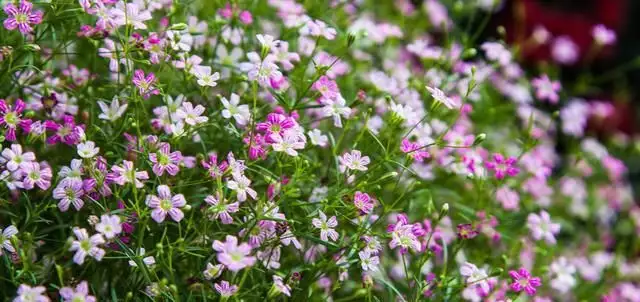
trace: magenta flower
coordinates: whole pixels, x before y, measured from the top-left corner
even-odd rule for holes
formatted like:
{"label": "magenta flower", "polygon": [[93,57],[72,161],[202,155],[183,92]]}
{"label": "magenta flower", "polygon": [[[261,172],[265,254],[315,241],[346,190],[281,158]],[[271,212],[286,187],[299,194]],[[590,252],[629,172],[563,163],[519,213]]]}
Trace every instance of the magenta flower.
{"label": "magenta flower", "polygon": [[559,81],[551,81],[546,74],[532,80],[532,85],[536,90],[536,97],[540,100],[547,100],[553,104],[557,104],[559,97],[558,93],[561,89],[561,85]]}
{"label": "magenta flower", "polygon": [[75,301],[92,302],[96,302],[96,297],[89,295],[89,289],[87,281],[82,281],[74,288],[68,287],[64,287],[59,290],[60,295],[64,301],[77,302]]}
{"label": "magenta flower", "polygon": [[133,82],[138,89],[139,93],[144,99],[148,99],[152,95],[158,95],[159,91],[154,85],[156,80],[155,75],[151,72],[145,76],[144,70],[138,69],[134,73]]}
{"label": "magenta flower", "polygon": [[210,153],[208,156],[208,161],[202,160],[201,162],[202,166],[206,169],[211,177],[215,179],[222,176],[229,166],[225,160],[221,161],[218,165],[218,158],[216,153]]}
{"label": "magenta flower", "polygon": [[418,162],[423,162],[425,158],[429,158],[430,154],[416,142],[410,142],[408,139],[404,138],[401,144],[401,151]]}
{"label": "magenta flower", "polygon": [[114,165],[111,169],[114,172],[107,174],[107,179],[122,186],[126,183],[130,183],[134,184],[137,188],[141,188],[145,185],[139,180],[145,180],[150,179],[146,171],[138,172],[131,161],[123,160],[122,167]]}
{"label": "magenta flower", "polygon": [[12,142],[16,140],[16,129],[19,125],[25,132],[29,132],[32,121],[28,119],[22,119],[21,117],[23,112],[25,108],[25,103],[21,99],[17,99],[12,110],[6,103],[4,99],[0,99],[0,126],[8,128],[6,132],[5,131],[5,136],[7,140]]}
{"label": "magenta flower", "polygon": [[56,122],[49,120],[45,122],[46,129],[54,132],[55,133],[47,138],[47,144],[56,144],[62,142],[68,145],[75,145],[80,142],[80,137],[81,129],[77,128],[81,126],[76,126],[73,116],[69,115],[64,115],[62,124],[57,124]]}
{"label": "magenta flower", "polygon": [[27,34],[33,31],[32,25],[39,24],[42,22],[43,16],[43,12],[38,10],[39,11],[32,11],[33,6],[30,2],[26,1],[22,1],[19,5],[19,7],[17,7],[11,3],[5,4],[4,10],[8,17],[4,22],[4,27],[8,30],[15,30],[16,28],[23,34]]}
{"label": "magenta flower", "polygon": [[517,158],[513,157],[509,157],[506,160],[502,154],[497,153],[493,155],[493,161],[489,161],[485,163],[486,169],[492,170],[496,179],[503,179],[506,175],[510,176],[514,176],[519,173],[519,169],[516,165]]}
{"label": "magenta flower", "polygon": [[184,213],[179,209],[186,205],[186,201],[183,194],[172,195],[168,186],[164,185],[160,185],[157,189],[158,195],[148,195],[146,201],[147,206],[153,209],[151,215],[154,220],[159,223],[163,222],[168,214],[174,221],[179,222],[183,219]]}
{"label": "magenta flower", "polygon": [[282,114],[276,113],[269,113],[267,116],[266,121],[257,124],[255,129],[266,133],[265,137],[268,141],[271,135],[274,134],[284,135],[284,131],[287,129],[293,128],[296,124],[293,119]]}
{"label": "magenta flower", "polygon": [[81,197],[84,195],[83,186],[83,182],[77,179],[67,178],[62,181],[53,191],[53,198],[59,200],[58,207],[62,212],[66,212],[71,204],[73,204],[74,208],[79,211],[83,206],[84,202]]}
{"label": "magenta flower", "polygon": [[218,252],[217,256],[217,260],[231,271],[236,272],[244,268],[254,265],[256,257],[250,255],[252,250],[250,245],[246,243],[242,243],[238,246],[238,241],[235,236],[227,235],[225,242],[215,240],[212,245],[213,249]]}
{"label": "magenta flower", "polygon": [[521,268],[517,271],[513,270],[509,272],[509,274],[513,281],[510,285],[511,289],[516,292],[520,292],[524,290],[528,295],[533,296],[536,294],[536,287],[540,287],[542,284],[540,278],[536,277],[532,277],[529,272],[525,268]]}
{"label": "magenta flower", "polygon": [[373,208],[374,206],[373,201],[367,193],[363,193],[359,191],[356,191],[354,197],[354,204],[361,212],[365,214],[369,214]]}
{"label": "magenta flower", "polygon": [[175,176],[180,171],[179,164],[182,161],[183,157],[180,151],[170,152],[170,144],[165,142],[161,142],[158,149],[155,153],[149,153],[149,159],[153,164],[152,171],[158,176],[162,176],[166,170],[169,175]]}

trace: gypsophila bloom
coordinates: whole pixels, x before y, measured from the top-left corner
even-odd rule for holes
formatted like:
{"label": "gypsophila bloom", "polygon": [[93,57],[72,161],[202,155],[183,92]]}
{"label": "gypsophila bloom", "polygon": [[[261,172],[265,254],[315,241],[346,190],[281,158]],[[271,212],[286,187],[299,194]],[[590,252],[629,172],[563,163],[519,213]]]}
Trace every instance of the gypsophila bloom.
{"label": "gypsophila bloom", "polygon": [[147,206],[153,209],[150,216],[158,223],[160,223],[164,221],[168,214],[174,221],[179,222],[183,219],[184,213],[179,209],[187,205],[183,194],[178,194],[172,195],[168,186],[164,185],[157,186],[158,195],[148,195],[145,202]]}
{"label": "gypsophila bloom", "polygon": [[108,177],[114,182],[122,186],[126,183],[130,183],[134,184],[137,188],[141,188],[145,185],[139,180],[145,180],[150,179],[146,171],[137,171],[131,161],[123,160],[122,167],[114,165],[111,169],[113,172]]}
{"label": "gypsophila bloom", "polygon": [[77,145],[77,152],[80,157],[85,158],[91,158],[95,157],[98,153],[100,149],[100,148],[96,147],[94,142],[92,141],[87,141],[81,143]]}
{"label": "gypsophila bloom", "polygon": [[3,255],[3,251],[5,250],[10,253],[15,253],[15,249],[12,244],[11,242],[11,238],[19,233],[16,227],[12,225],[10,225],[0,232],[0,256]]}
{"label": "gypsophila bloom", "polygon": [[467,284],[473,284],[479,286],[483,291],[487,293],[490,291],[490,287],[489,283],[487,279],[488,275],[484,269],[480,269],[475,265],[471,263],[467,262],[460,267],[460,274],[464,277]]}
{"label": "gypsophila bloom", "polygon": [[4,135],[8,141],[15,141],[17,128],[20,127],[24,132],[29,132],[32,121],[28,119],[22,119],[22,113],[25,108],[25,103],[21,99],[17,99],[14,104],[12,108],[8,105],[4,99],[0,99],[0,126],[8,129],[4,134]]}
{"label": "gypsophila bloom", "polygon": [[260,85],[266,87],[270,85],[270,79],[277,79],[283,76],[281,72],[280,72],[278,67],[275,63],[275,56],[271,55],[268,55],[262,60],[257,52],[251,52],[246,55],[250,62],[245,62],[240,64],[240,69],[248,74],[249,81],[257,80]]}
{"label": "gypsophila bloom", "polygon": [[240,173],[234,171],[232,174],[232,179],[227,181],[227,187],[232,190],[236,191],[238,201],[242,202],[246,200],[248,194],[254,201],[257,197],[257,192],[250,187],[251,181],[244,175]]}
{"label": "gypsophila bloom", "polygon": [[161,92],[155,87],[156,78],[155,75],[151,72],[146,75],[143,70],[137,69],[134,73],[133,82],[138,89],[138,93],[145,99],[148,99],[152,95],[157,95]]}
{"label": "gypsophila bloom", "polygon": [[338,95],[335,99],[322,99],[321,101],[324,105],[323,109],[323,113],[325,117],[332,117],[334,122],[334,126],[341,128],[342,126],[342,117],[348,118],[352,111],[346,104],[345,100],[342,96]]}
{"label": "gypsophila bloom", "polygon": [[65,178],[53,191],[53,199],[59,199],[58,207],[60,211],[64,212],[68,211],[71,204],[78,212],[84,205],[82,198],[84,194],[83,186],[83,182],[80,180],[72,178]]}
{"label": "gypsophila bloom", "polygon": [[117,26],[128,25],[132,25],[134,29],[147,29],[145,22],[151,19],[152,17],[150,12],[146,10],[142,10],[137,4],[133,3],[117,2],[116,6],[112,9],[110,13],[113,18],[113,24]]}
{"label": "gypsophila bloom", "polygon": [[514,157],[505,158],[502,154],[497,153],[493,155],[493,160],[485,163],[486,168],[494,172],[494,176],[498,179],[502,179],[508,176],[513,177],[519,173],[519,169],[516,165],[517,159]]}
{"label": "gypsophila bloom", "polygon": [[544,239],[547,243],[552,245],[556,243],[555,235],[559,233],[561,228],[560,224],[552,222],[549,214],[545,211],[541,211],[540,214],[530,213],[527,219],[527,226],[531,232],[531,236],[536,240],[540,240]]}
{"label": "gypsophila bloom", "polygon": [[307,132],[307,134],[311,142],[311,144],[318,146],[323,147],[327,146],[328,141],[328,137],[321,132],[321,131],[317,129],[314,129]]}
{"label": "gypsophila bloom", "polygon": [[291,287],[288,285],[284,284],[282,277],[275,275],[273,277],[274,288],[276,292],[281,293],[289,297],[291,296]]}
{"label": "gypsophila bloom", "polygon": [[124,104],[120,105],[120,102],[118,98],[114,96],[110,105],[108,105],[102,101],[97,102],[99,106],[102,113],[99,114],[98,118],[112,122],[114,122],[122,116],[126,110],[129,104]]}
{"label": "gypsophila bloom", "polygon": [[222,116],[226,119],[233,117],[238,124],[243,126],[247,124],[250,119],[251,112],[250,114],[249,106],[245,104],[239,105],[240,101],[240,97],[236,94],[232,93],[228,101],[225,97],[221,97],[221,101],[225,109],[222,110]]}
{"label": "gypsophila bloom", "polygon": [[536,97],[541,100],[547,100],[553,104],[557,104],[559,99],[558,93],[561,88],[560,82],[556,81],[551,81],[548,76],[545,74],[539,77],[532,80],[532,85],[536,90]]}
{"label": "gypsophila bloom", "polygon": [[19,169],[21,164],[25,162],[32,162],[36,160],[35,154],[32,152],[23,152],[22,146],[19,144],[13,144],[9,147],[3,149],[0,155],[0,164],[4,164],[8,171],[15,171]]}
{"label": "gypsophila bloom", "polygon": [[372,255],[371,251],[367,249],[366,249],[359,252],[358,255],[360,259],[360,263],[363,271],[377,271],[378,269],[379,261],[379,257],[375,255]]}
{"label": "gypsophila bloom", "polygon": [[235,285],[230,285],[229,281],[223,280],[221,282],[217,283],[214,284],[214,287],[219,294],[223,297],[230,297],[234,295],[238,291],[238,287]]}
{"label": "gypsophila bloom", "polygon": [[528,295],[533,296],[536,294],[536,288],[542,285],[540,278],[531,276],[528,270],[524,268],[520,268],[518,271],[513,270],[508,273],[512,279],[512,284],[511,282],[510,287],[513,291],[518,292],[525,291]]}
{"label": "gypsophila bloom", "polygon": [[214,265],[208,262],[206,268],[203,273],[205,277],[206,280],[210,280],[218,278],[223,272],[224,270],[224,266],[220,264]]}
{"label": "gypsophila bloom", "polygon": [[82,228],[74,227],[73,232],[77,239],[73,241],[69,251],[75,251],[73,258],[73,260],[76,264],[81,265],[84,263],[86,256],[90,256],[98,261],[101,261],[105,254],[105,250],[99,247],[106,242],[105,241],[102,234],[95,234],[90,237],[86,229]]}
{"label": "gypsophila bloom", "polygon": [[374,205],[372,199],[367,193],[363,193],[359,191],[356,191],[354,195],[354,204],[359,211],[365,214],[369,214],[372,210]]}
{"label": "gypsophila bloom", "polygon": [[235,272],[247,267],[253,266],[256,260],[256,257],[250,255],[252,250],[249,244],[245,243],[238,244],[238,240],[235,236],[227,235],[225,242],[215,240],[212,246],[215,251],[217,251],[217,260],[229,270]]}
{"label": "gypsophila bloom", "polygon": [[17,8],[13,3],[7,3],[3,8],[8,17],[3,23],[6,30],[15,30],[16,28],[23,34],[30,34],[33,30],[33,25],[41,23],[43,18],[43,12],[39,10],[33,12],[33,4],[25,0],[21,0]]}
{"label": "gypsophila bloom", "polygon": [[87,281],[82,281],[74,288],[68,287],[64,287],[59,290],[60,295],[64,301],[73,302],[94,302],[98,300],[93,296],[89,295],[89,287]]}
{"label": "gypsophila bloom", "polygon": [[[142,258],[141,260],[144,265],[148,267],[152,267],[156,264],[156,260],[153,256],[149,256],[145,257],[144,256],[146,253],[146,249],[141,247],[138,251],[137,255],[135,256],[139,259]],[[138,267],[138,264],[133,260],[129,260],[128,264],[132,267]]]}
{"label": "gypsophila bloom", "polygon": [[444,92],[437,88],[433,87],[426,86],[426,88],[429,92],[433,98],[435,102],[442,104],[449,109],[453,109],[459,107],[459,105],[452,99],[448,97],[444,94]]}
{"label": "gypsophila bloom", "polygon": [[113,239],[117,235],[122,232],[121,220],[119,216],[115,215],[109,215],[105,214],[100,217],[100,222],[95,225],[95,230],[102,234],[103,234],[106,239]]}
{"label": "gypsophila bloom", "polygon": [[193,75],[198,79],[197,81],[198,85],[205,87],[214,87],[218,85],[216,81],[220,79],[220,73],[216,72],[212,74],[212,69],[208,66],[196,66],[192,71]]}
{"label": "gypsophila bloom", "polygon": [[324,241],[328,241],[329,238],[334,241],[338,241],[339,235],[335,230],[338,224],[337,220],[335,216],[329,218],[320,210],[318,214],[319,218],[313,218],[312,223],[315,228],[320,229],[320,238]]}
{"label": "gypsophila bloom", "polygon": [[367,171],[367,166],[370,162],[369,156],[362,156],[359,150],[353,150],[349,153],[345,153],[339,158],[340,166],[340,171],[344,173],[347,169],[350,170]]}
{"label": "gypsophila bloom", "polygon": [[215,196],[209,195],[203,200],[210,206],[207,210],[210,220],[220,219],[223,224],[229,224],[233,223],[233,219],[229,213],[234,213],[239,211],[239,202],[225,203],[224,200],[222,202],[219,192]]}
{"label": "gypsophila bloom", "polygon": [[601,24],[597,24],[599,25],[595,25],[592,29],[592,35],[596,44],[601,45],[611,45],[615,43],[616,41],[616,35],[615,31],[608,28],[605,25]]}
{"label": "gypsophila bloom", "polygon": [[25,284],[21,284],[18,288],[17,292],[17,296],[12,300],[15,302],[49,302],[50,300],[46,295],[46,288],[43,286],[38,286],[32,287]]}
{"label": "gypsophila bloom", "polygon": [[149,153],[149,159],[153,164],[152,171],[158,176],[162,176],[165,171],[170,175],[175,176],[180,170],[179,163],[182,161],[183,157],[180,151],[171,152],[169,143],[163,142],[160,143],[157,151],[153,153]]}

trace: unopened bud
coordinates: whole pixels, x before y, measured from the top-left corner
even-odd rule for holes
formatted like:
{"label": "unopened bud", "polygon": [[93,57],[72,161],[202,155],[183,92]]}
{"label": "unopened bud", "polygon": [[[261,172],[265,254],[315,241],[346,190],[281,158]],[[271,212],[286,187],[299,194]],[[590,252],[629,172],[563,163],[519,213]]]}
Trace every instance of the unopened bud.
{"label": "unopened bud", "polygon": [[175,23],[177,24],[173,24],[170,28],[170,30],[181,31],[185,30],[189,27],[184,23]]}
{"label": "unopened bud", "polygon": [[89,224],[89,225],[94,226],[101,220],[95,215],[90,215],[87,220]]}
{"label": "unopened bud", "polygon": [[474,48],[469,48],[463,52],[462,57],[465,59],[469,59],[475,57],[477,54],[477,50]]}
{"label": "unopened bud", "polygon": [[353,33],[349,33],[347,39],[347,45],[348,47],[352,46],[356,39],[356,35]]}
{"label": "unopened bud", "polygon": [[440,213],[439,219],[447,215],[449,211],[449,205],[450,204],[446,203],[442,206]]}
{"label": "unopened bud", "polygon": [[484,133],[479,133],[475,138],[473,142],[473,146],[477,146],[481,144],[486,138],[486,134]]}
{"label": "unopened bud", "polygon": [[23,47],[27,50],[35,52],[39,52],[41,49],[39,45],[35,44],[27,44]]}

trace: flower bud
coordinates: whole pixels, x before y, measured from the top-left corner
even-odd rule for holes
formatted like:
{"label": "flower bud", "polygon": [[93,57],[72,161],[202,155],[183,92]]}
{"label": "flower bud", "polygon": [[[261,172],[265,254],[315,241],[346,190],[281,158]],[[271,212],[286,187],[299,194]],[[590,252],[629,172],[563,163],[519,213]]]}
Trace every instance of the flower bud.
{"label": "flower bud", "polygon": [[184,23],[177,23],[175,24],[174,24],[169,28],[170,30],[181,31],[186,30],[188,28],[186,24]]}

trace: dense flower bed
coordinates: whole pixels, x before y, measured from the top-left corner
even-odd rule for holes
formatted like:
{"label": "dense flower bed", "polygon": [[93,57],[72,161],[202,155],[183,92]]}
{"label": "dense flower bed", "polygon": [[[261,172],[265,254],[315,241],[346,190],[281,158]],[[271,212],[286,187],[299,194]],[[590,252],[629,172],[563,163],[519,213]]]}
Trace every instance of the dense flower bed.
{"label": "dense flower bed", "polygon": [[[640,208],[634,204],[622,157],[637,154],[630,140],[618,135],[609,147],[588,135],[587,121],[608,119],[612,110],[609,104],[575,97],[559,81],[555,64],[525,70],[518,65],[519,51],[497,38],[479,42],[481,28],[468,26],[478,10],[493,10],[492,1],[301,1],[285,0],[249,1],[94,0],[33,2],[4,0],[0,41],[0,125],[2,140],[0,163],[0,297],[17,301],[47,301],[146,300],[175,301],[280,299],[298,301],[415,301],[429,299],[451,301],[570,300],[640,301],[637,231],[640,227]],[[540,26],[531,34],[527,46],[549,46],[553,57],[559,64],[571,64],[582,54],[592,55],[616,42],[615,33],[601,25],[594,27],[592,48],[580,50],[567,36],[555,37]]]}

